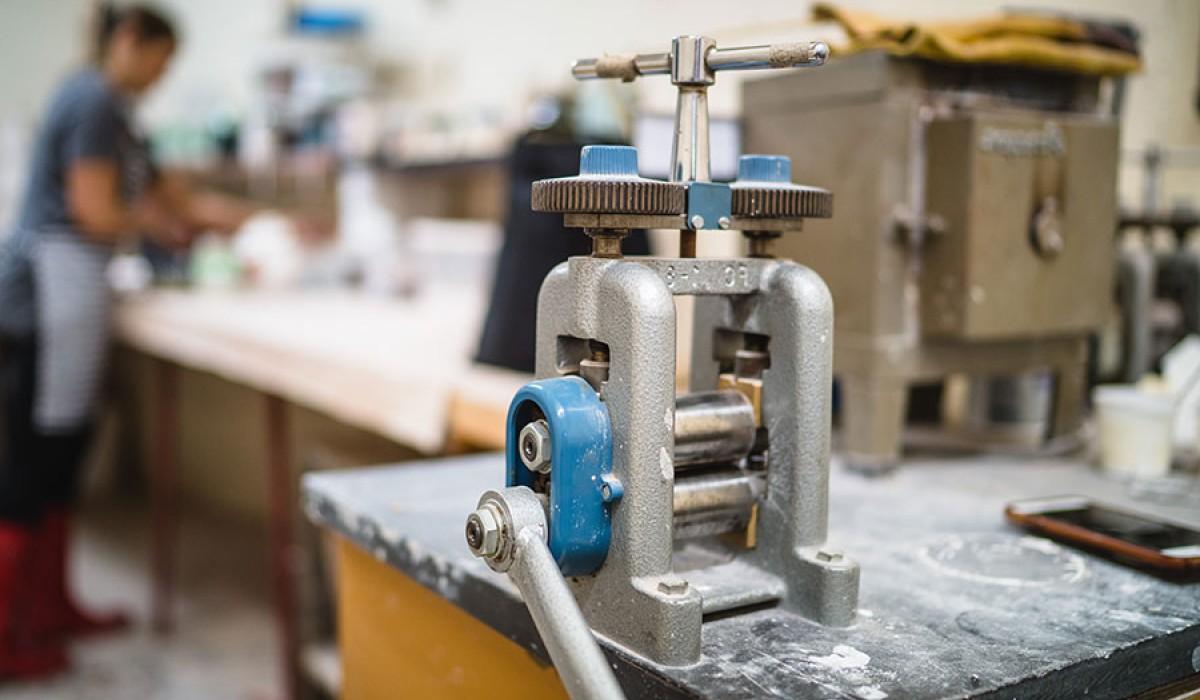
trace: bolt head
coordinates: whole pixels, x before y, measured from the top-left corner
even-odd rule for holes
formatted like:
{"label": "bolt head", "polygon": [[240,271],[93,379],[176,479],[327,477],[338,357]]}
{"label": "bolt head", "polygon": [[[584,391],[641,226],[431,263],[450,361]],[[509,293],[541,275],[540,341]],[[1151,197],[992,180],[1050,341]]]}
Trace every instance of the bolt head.
{"label": "bolt head", "polygon": [[549,472],[551,468],[551,440],[548,425],[545,420],[536,420],[523,427],[518,436],[518,451],[523,464],[532,471],[544,474]]}
{"label": "bolt head", "polygon": [[465,533],[469,549],[477,556],[484,558],[491,558],[496,556],[500,550],[502,524],[490,508],[481,508],[468,516],[465,529]]}
{"label": "bolt head", "polygon": [[723,230],[729,229],[731,225],[731,219],[728,217],[720,217],[718,221],[719,228]]}
{"label": "bolt head", "polygon": [[810,57],[809,64],[816,66],[824,65],[828,60],[830,53],[830,48],[825,42],[816,42],[811,45],[810,52]]}
{"label": "bolt head", "polygon": [[842,560],[843,556],[841,553],[833,550],[819,550],[816,554],[817,559],[824,562],[836,562]]}
{"label": "bolt head", "polygon": [[662,580],[658,582],[657,587],[659,591],[668,595],[682,595],[686,593],[688,589],[688,585],[687,581],[681,578],[674,577]]}
{"label": "bolt head", "polygon": [[690,223],[693,229],[702,229],[705,224],[705,220],[700,214],[691,216]]}

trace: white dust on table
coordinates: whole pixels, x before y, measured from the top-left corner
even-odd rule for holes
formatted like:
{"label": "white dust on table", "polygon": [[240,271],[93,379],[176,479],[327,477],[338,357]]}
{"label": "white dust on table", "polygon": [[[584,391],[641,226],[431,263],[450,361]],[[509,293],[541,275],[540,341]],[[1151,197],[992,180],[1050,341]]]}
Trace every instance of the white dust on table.
{"label": "white dust on table", "polygon": [[[799,643],[783,643],[769,653],[751,649],[749,658],[743,649],[728,652],[713,659],[715,668],[722,677],[739,677],[755,686],[766,697],[791,697],[796,689],[794,679],[799,678],[839,696],[850,696],[864,700],[883,700],[889,696],[881,687],[896,681],[896,674],[889,670],[871,666],[871,656],[848,644],[838,644],[820,649],[810,649]],[[784,678],[793,679],[785,684],[779,682]]]}
{"label": "white dust on table", "polygon": [[835,670],[854,669],[866,667],[870,661],[870,656],[848,645],[836,645],[833,649],[832,653],[827,656],[814,657],[810,660]]}

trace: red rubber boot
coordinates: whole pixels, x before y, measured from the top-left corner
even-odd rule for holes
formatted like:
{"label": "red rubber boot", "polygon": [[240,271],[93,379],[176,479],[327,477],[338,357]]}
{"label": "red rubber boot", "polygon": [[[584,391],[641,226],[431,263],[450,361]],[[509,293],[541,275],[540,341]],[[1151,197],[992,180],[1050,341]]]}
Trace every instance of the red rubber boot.
{"label": "red rubber boot", "polygon": [[0,680],[30,680],[44,677],[66,670],[67,660],[61,639],[42,639],[33,633],[30,619],[37,580],[33,571],[35,538],[33,531],[0,522]]}
{"label": "red rubber boot", "polygon": [[130,624],[130,617],[123,611],[94,612],[83,609],[75,602],[68,589],[68,564],[70,553],[70,516],[66,510],[50,510],[44,518],[38,541],[38,559],[36,564],[40,589],[34,611],[35,619],[34,626],[38,634],[47,637],[81,637],[111,633],[126,629]]}

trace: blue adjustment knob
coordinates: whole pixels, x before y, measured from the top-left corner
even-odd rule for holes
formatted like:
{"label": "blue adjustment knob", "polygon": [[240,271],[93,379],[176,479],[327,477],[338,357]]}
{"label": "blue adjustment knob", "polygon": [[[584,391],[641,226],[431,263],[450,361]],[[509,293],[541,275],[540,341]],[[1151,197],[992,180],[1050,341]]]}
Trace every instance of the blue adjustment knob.
{"label": "blue adjustment knob", "polygon": [[791,167],[790,158],[786,156],[770,155],[744,155],[739,158],[737,181],[776,182],[791,183]]}
{"label": "blue adjustment knob", "polygon": [[592,145],[583,147],[581,152],[579,174],[583,176],[638,177],[637,149],[630,146],[602,145]]}

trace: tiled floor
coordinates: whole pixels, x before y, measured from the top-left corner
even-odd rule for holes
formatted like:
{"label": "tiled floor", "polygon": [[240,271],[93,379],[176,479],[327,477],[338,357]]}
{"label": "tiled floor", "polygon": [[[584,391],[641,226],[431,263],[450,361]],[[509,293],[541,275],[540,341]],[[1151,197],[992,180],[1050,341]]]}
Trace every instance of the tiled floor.
{"label": "tiled floor", "polygon": [[253,528],[239,527],[208,517],[184,516],[181,523],[175,632],[170,637],[159,637],[150,632],[147,619],[149,592],[149,520],[143,503],[98,503],[86,507],[77,539],[74,578],[80,595],[94,605],[122,605],[138,619],[133,632],[116,637],[78,643],[72,648],[73,668],[69,674],[42,683],[0,685],[0,700],[54,700],[230,699],[265,700],[279,697],[275,630],[267,597],[262,535]]}

